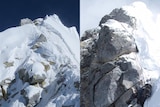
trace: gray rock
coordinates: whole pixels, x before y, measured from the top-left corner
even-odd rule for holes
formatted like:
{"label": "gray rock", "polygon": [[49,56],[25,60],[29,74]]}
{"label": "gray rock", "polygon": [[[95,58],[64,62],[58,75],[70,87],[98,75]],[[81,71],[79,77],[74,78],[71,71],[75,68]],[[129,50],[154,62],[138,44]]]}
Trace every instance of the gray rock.
{"label": "gray rock", "polygon": [[95,29],[86,30],[83,35],[82,34],[81,41],[82,41],[86,40],[90,38],[96,38],[96,37],[99,32],[99,28],[95,28]]}
{"label": "gray rock", "polygon": [[23,26],[21,25],[29,24],[33,24],[32,20],[28,18],[23,18],[25,19],[21,19],[20,25]]}
{"label": "gray rock", "polygon": [[121,9],[114,9],[110,14],[110,16],[114,17],[112,18],[120,22],[122,22],[126,23],[132,27],[134,28],[136,25],[136,21],[135,17],[128,15],[126,11],[124,10],[122,9],[124,8],[119,8]]}
{"label": "gray rock", "polygon": [[115,101],[115,107],[128,107],[128,105],[126,103],[126,99],[129,99],[132,93],[133,93],[131,89],[129,89],[129,90],[124,92],[119,98],[117,101],[116,103]]}
{"label": "gray rock", "polygon": [[39,19],[35,19],[33,22],[34,24],[38,26],[39,25],[43,24],[43,18],[37,18]]}
{"label": "gray rock", "polygon": [[32,49],[36,49],[40,48],[43,42],[47,42],[47,38],[42,34],[40,34],[40,36],[35,40],[37,41],[33,41],[35,42],[31,44],[34,45],[30,48]]}
{"label": "gray rock", "polygon": [[42,89],[39,87],[33,86],[31,85],[27,87],[23,90],[22,96],[23,95],[27,102],[26,106],[27,104],[27,107],[33,107],[40,101]]}
{"label": "gray rock", "polygon": [[6,68],[14,66],[14,62],[6,62],[2,63],[6,66],[4,67]]}
{"label": "gray rock", "polygon": [[133,26],[134,22],[131,17],[126,14],[122,9],[116,9],[109,15],[107,15],[103,18],[102,19],[100,23],[101,27],[102,28],[95,32],[93,30],[89,30],[84,33],[83,38],[81,38],[81,84],[80,89],[81,97],[80,95],[81,101],[80,106],[83,107],[127,107],[126,101],[127,101],[132,94],[133,93],[131,89],[132,87],[136,88],[140,87],[140,80],[142,72],[142,70],[136,57],[136,52],[138,52],[135,41],[131,33],[129,33],[123,26],[120,29],[116,26],[112,27],[114,26],[108,25],[111,24],[106,22],[113,18],[112,22],[121,25],[120,21],[121,22],[125,23],[126,25],[131,26],[134,30]]}
{"label": "gray rock", "polygon": [[85,33],[81,39],[81,41],[82,41],[80,45],[81,45],[80,49],[81,47],[81,67],[84,67],[82,68],[89,66],[93,59],[94,55],[94,54],[96,51],[96,43],[99,37],[98,35],[99,33],[99,29],[95,28],[97,29],[92,29],[85,32]]}
{"label": "gray rock", "polygon": [[[137,60],[130,61],[133,59],[128,59],[129,55],[128,56],[128,57],[125,56],[116,61],[104,63],[105,64],[97,64],[97,66],[96,67],[90,66],[90,68],[86,68],[84,69],[82,68],[80,69],[85,71],[81,72],[81,100],[83,105],[80,106],[87,107],[91,107],[89,106],[98,107],[111,107],[111,105],[117,103],[120,99],[121,96],[126,93],[128,89],[129,89],[139,82],[141,73],[142,72],[140,67],[138,65],[136,66],[132,63],[135,63]],[[120,65],[117,65],[117,62],[122,62],[122,63],[124,62],[129,64],[127,68],[125,71],[120,69]],[[120,107],[122,107],[127,104],[125,102],[129,99],[129,95],[131,95],[131,93],[127,94],[128,97],[124,97],[123,101],[124,102],[120,101],[122,106]],[[122,60],[123,58],[123,62]]]}
{"label": "gray rock", "polygon": [[104,26],[101,30],[99,34],[99,38],[97,44],[97,53],[98,61],[103,63],[104,62],[110,61],[115,59],[120,56],[124,54],[128,54],[132,52],[136,52],[137,51],[136,46],[134,39],[131,34],[130,34],[126,31],[122,30],[124,29],[119,29],[119,31],[118,32],[114,30],[111,30],[108,26]]}
{"label": "gray rock", "polygon": [[42,75],[34,74],[36,75],[31,76],[29,80],[30,85],[31,84],[36,84],[38,83],[42,84],[42,82],[46,79],[46,75]]}
{"label": "gray rock", "polygon": [[120,22],[122,22],[126,23],[132,27],[134,28],[136,25],[136,21],[135,17],[130,16],[125,12],[127,11],[123,10],[123,8],[118,9],[118,8],[114,9],[109,15],[105,15],[101,20],[99,24],[99,26],[103,26],[101,25],[106,22],[110,19],[114,19]]}
{"label": "gray rock", "polygon": [[18,75],[21,80],[25,82],[28,81],[29,81],[29,76],[26,70],[27,69],[22,68],[18,71]]}
{"label": "gray rock", "polygon": [[[28,82],[28,83],[33,85],[34,84],[40,83],[40,84],[47,78],[46,75],[45,70],[44,72],[42,68],[41,71],[38,72],[40,73],[36,73],[36,72],[32,70],[32,66],[34,65],[30,65],[30,69],[26,70],[25,68],[20,68],[22,69],[18,70],[18,75],[20,79],[24,82]],[[41,66],[44,66],[42,64],[40,63]],[[45,67],[41,67],[43,68]]]}
{"label": "gray rock", "polygon": [[103,27],[102,26],[102,24],[103,24],[109,20],[109,19],[113,19],[111,15],[105,15],[101,20],[99,24],[99,26]]}
{"label": "gray rock", "polygon": [[108,73],[101,78],[98,83],[94,85],[94,103],[96,107],[103,107],[107,106],[106,107],[113,103],[118,96],[119,95],[115,93],[118,87],[118,85],[116,81],[118,81],[119,80],[121,71],[119,69],[115,68],[114,70]]}
{"label": "gray rock", "polygon": [[63,105],[62,107],[74,107],[74,105],[71,105],[67,106]]}
{"label": "gray rock", "polygon": [[47,39],[42,33],[36,41],[37,42],[47,42]]}

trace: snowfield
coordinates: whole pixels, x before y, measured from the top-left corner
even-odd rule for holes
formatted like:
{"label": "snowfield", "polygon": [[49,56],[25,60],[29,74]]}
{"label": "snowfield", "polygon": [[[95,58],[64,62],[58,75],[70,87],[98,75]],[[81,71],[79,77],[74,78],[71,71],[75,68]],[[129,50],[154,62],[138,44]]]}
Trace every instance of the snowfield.
{"label": "snowfield", "polygon": [[[79,107],[79,92],[80,70],[80,47],[79,36],[77,32],[75,27],[68,28],[63,25],[59,19],[57,15],[50,15],[52,16],[47,16],[43,19],[41,18],[31,21],[28,19],[23,19],[21,22],[21,26],[8,29],[0,33],[0,84],[2,87],[0,90],[0,106],[3,107],[49,107],[71,107],[69,106]],[[2,92],[2,88],[6,91]]]}

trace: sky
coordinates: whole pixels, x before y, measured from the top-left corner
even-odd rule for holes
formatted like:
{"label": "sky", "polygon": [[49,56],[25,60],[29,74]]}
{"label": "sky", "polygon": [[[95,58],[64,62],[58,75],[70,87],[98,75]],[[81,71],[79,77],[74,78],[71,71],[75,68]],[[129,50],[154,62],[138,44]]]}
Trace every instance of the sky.
{"label": "sky", "polygon": [[57,14],[64,25],[68,27],[75,26],[79,32],[79,0],[1,0],[0,3],[0,32],[5,30],[6,29],[11,27],[18,26],[20,22],[20,19],[25,18],[29,18],[33,20],[37,18],[43,18],[47,15]]}
{"label": "sky", "polygon": [[155,14],[160,13],[160,7],[159,9],[160,4],[160,0],[80,0],[80,35],[82,35],[83,34],[85,30],[90,29],[97,27],[101,19],[104,15],[108,14],[115,8],[119,8],[125,5],[128,5],[136,1],[140,1],[144,2],[151,11],[155,13]]}

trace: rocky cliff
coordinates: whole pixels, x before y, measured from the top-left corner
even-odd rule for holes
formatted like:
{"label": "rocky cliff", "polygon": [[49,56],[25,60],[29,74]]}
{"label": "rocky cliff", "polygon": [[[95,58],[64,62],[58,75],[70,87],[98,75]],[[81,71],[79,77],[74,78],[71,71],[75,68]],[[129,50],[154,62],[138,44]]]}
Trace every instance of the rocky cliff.
{"label": "rocky cliff", "polygon": [[138,88],[142,85],[143,81],[141,81],[143,70],[139,62],[137,55],[139,51],[135,42],[134,33],[133,33],[136,28],[136,18],[130,15],[122,8],[118,9],[114,9],[109,15],[105,15],[101,20],[97,28],[85,31],[85,32],[81,38],[81,44],[80,42],[81,50],[81,103],[81,107],[127,107],[126,101],[127,101],[133,92],[133,89]]}

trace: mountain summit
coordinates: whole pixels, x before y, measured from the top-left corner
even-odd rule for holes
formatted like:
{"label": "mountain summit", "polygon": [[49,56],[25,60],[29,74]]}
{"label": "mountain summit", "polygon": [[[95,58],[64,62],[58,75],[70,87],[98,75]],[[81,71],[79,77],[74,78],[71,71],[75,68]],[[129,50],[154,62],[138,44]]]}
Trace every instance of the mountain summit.
{"label": "mountain summit", "polygon": [[[101,20],[99,24],[96,28],[85,31],[81,39],[81,101],[81,106],[84,107],[128,107],[127,102],[130,98],[135,92],[135,91],[140,89],[147,83],[153,85],[153,90],[152,95],[150,99],[146,100],[144,107],[155,107],[159,104],[158,100],[159,92],[159,81],[157,84],[157,79],[159,79],[159,74],[160,69],[159,62],[160,57],[158,53],[160,48],[158,44],[160,40],[158,26],[155,24],[153,15],[151,11],[147,7],[144,3],[140,2],[135,2],[128,6],[124,6],[121,8],[117,8],[113,10],[110,14],[104,16]],[[134,107],[140,107],[137,105],[131,105]]]}
{"label": "mountain summit", "polygon": [[0,107],[74,107],[79,107],[79,83],[80,79],[79,68],[80,59],[79,52],[79,36],[77,32],[75,27],[68,28],[63,25],[59,19],[57,15],[51,15],[44,18],[38,18],[33,21],[27,18],[20,21],[20,26],[8,29],[0,33],[0,43],[1,41],[0,50],[0,103]]}

